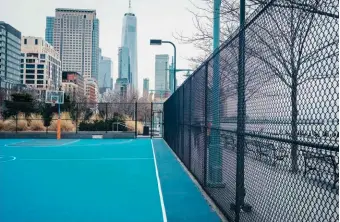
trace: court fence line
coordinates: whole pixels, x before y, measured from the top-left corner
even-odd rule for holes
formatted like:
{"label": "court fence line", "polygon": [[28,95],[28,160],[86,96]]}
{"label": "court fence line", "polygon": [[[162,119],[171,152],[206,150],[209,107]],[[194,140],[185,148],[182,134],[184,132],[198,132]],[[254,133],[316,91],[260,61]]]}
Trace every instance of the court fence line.
{"label": "court fence line", "polygon": [[[297,1],[271,0],[257,9],[248,19],[244,30],[238,30],[220,46],[219,50],[202,63],[196,70],[171,96],[164,104],[164,139],[197,180],[206,192],[230,221],[335,221],[339,219],[338,207],[339,203],[339,99],[338,40],[339,23],[338,1],[315,1],[311,0]],[[245,34],[245,69],[244,78],[239,78],[239,63],[237,55],[239,51],[241,31]]]}
{"label": "court fence line", "polygon": [[[113,131],[128,132],[134,132],[136,137],[140,135],[155,137],[161,137],[163,130],[163,103],[153,102],[133,102],[129,103],[125,102],[115,103],[87,103],[65,102],[61,107],[61,131],[64,132],[79,134],[83,131],[96,133],[98,131],[107,133]],[[0,131],[7,132],[36,132],[55,133],[56,129],[56,122],[58,118],[57,113],[57,107],[39,101],[23,102],[11,101],[10,99],[2,101],[0,108],[1,109],[0,124]]]}

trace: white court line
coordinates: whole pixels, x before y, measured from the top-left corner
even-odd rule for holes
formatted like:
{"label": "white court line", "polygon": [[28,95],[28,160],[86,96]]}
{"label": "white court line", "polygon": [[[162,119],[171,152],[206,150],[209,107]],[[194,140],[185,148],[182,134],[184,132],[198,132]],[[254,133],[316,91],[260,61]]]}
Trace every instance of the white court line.
{"label": "white court line", "polygon": [[163,220],[163,222],[167,222],[167,217],[165,208],[164,203],[162,191],[161,187],[161,183],[160,182],[158,170],[156,158],[153,144],[153,140],[151,138],[151,142],[154,160],[156,176],[157,180],[158,187],[160,199],[162,212]]}
{"label": "white court line", "polygon": [[17,159],[16,158],[15,156],[9,156],[7,157],[11,157],[11,159],[5,160],[1,160],[1,159],[5,157],[6,156],[0,156],[0,161],[0,163],[13,161]]}
{"label": "white court line", "polygon": [[60,145],[61,146],[72,144],[80,141],[80,139],[77,140],[65,143]]}
{"label": "white court line", "polygon": [[145,160],[153,160],[153,158],[82,158],[59,158],[61,159],[55,158],[41,158],[37,159],[31,158],[20,158],[16,160],[31,161],[128,161]]}
{"label": "white court line", "polygon": [[27,141],[31,141],[35,139],[31,139],[29,140],[25,140],[13,143],[5,144],[3,145],[6,147],[12,145],[23,143]]}
{"label": "white court line", "polygon": [[103,142],[105,143],[97,143],[89,144],[77,145],[73,145],[70,147],[83,146],[95,146],[110,145],[123,144],[132,142],[132,140],[129,140],[125,141],[119,142],[107,143]]}
{"label": "white court line", "polygon": [[226,222],[228,221],[222,212],[216,205],[215,203],[209,196],[205,191],[200,184],[192,174],[190,171],[179,158],[176,154],[164,139],[158,139],[163,141],[167,146],[170,151],[182,167],[186,174],[190,177],[193,182],[198,188],[205,199],[211,207],[217,214],[220,218],[222,222]]}

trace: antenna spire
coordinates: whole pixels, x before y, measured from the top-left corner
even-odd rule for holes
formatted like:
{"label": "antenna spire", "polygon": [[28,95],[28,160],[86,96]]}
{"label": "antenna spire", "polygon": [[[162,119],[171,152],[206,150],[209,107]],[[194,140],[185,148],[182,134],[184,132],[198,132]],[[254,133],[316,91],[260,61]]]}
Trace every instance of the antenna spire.
{"label": "antenna spire", "polygon": [[131,0],[129,0],[129,12],[131,12]]}

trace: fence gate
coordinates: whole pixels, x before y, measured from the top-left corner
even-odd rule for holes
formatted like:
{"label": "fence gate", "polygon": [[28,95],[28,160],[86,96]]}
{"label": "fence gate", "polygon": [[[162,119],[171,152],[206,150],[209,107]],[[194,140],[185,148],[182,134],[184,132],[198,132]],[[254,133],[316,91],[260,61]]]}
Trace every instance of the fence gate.
{"label": "fence gate", "polygon": [[163,111],[156,110],[158,111],[152,111],[152,118],[151,135],[153,137],[162,137],[163,133]]}

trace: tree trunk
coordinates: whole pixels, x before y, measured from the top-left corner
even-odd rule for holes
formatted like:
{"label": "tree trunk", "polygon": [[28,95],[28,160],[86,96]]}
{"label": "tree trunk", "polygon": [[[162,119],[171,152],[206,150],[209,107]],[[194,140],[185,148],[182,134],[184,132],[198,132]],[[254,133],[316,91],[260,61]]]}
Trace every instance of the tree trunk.
{"label": "tree trunk", "polygon": [[292,82],[291,101],[292,108],[291,112],[292,116],[291,129],[291,137],[292,141],[291,148],[291,158],[292,170],[293,172],[297,172],[298,170],[298,145],[296,144],[297,140],[297,121],[298,113],[297,94],[297,74],[295,73],[293,73],[292,78]]}

